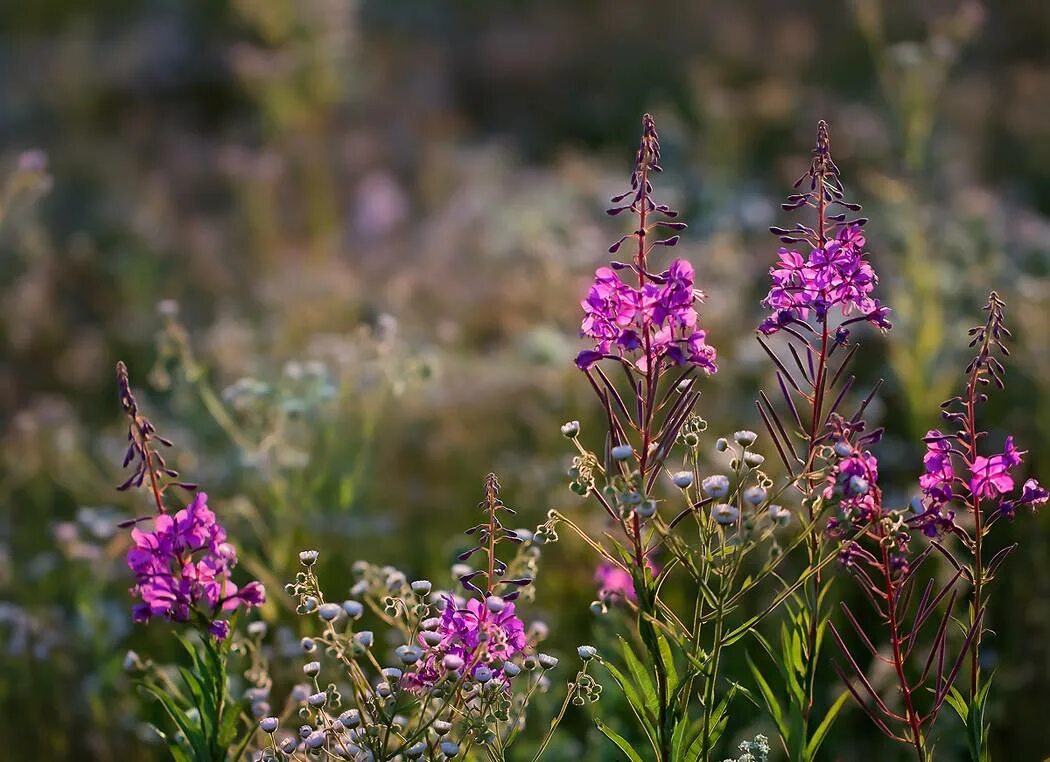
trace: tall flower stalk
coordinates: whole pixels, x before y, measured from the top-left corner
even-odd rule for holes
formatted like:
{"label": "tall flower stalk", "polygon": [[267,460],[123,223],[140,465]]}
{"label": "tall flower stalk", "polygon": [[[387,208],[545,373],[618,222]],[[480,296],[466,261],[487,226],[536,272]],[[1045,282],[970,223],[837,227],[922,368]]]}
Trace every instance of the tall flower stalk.
{"label": "tall flower stalk", "polygon": [[933,540],[936,547],[971,585],[968,622],[969,680],[967,695],[953,691],[949,699],[967,727],[967,742],[973,762],[988,760],[987,735],[984,714],[991,684],[981,667],[980,654],[990,587],[999,568],[1017,545],[1008,545],[988,558],[986,542],[993,525],[1002,519],[1012,520],[1020,507],[1034,508],[1046,502],[1050,493],[1032,478],[1019,486],[1012,473],[1021,465],[1025,453],[1017,449],[1012,436],[1007,437],[1001,451],[989,455],[980,445],[989,433],[978,422],[979,407],[988,399],[987,387],[1005,388],[1005,369],[998,358],[1010,355],[1005,342],[1011,335],[1005,324],[1005,302],[992,290],[985,306],[986,322],[969,330],[971,348],[976,348],[976,354],[967,366],[964,392],[942,403],[943,417],[954,429],[946,433],[931,429],[924,438],[927,449],[920,485],[924,496],[915,506],[920,520],[928,526],[955,521],[953,506],[961,506],[972,521],[972,529],[959,529],[955,532],[966,555],[961,561],[945,543]]}
{"label": "tall flower stalk", "polygon": [[[850,340],[852,325],[867,322],[883,330],[889,330],[888,310],[872,295],[879,279],[865,256],[864,218],[851,218],[861,207],[845,199],[839,170],[832,156],[827,123],[820,120],[810,168],[794,183],[797,190],[782,206],[785,211],[807,209],[815,216],[812,224],[798,222],[790,228],[774,227],[770,230],[787,246],[779,250],[777,263],[770,268],[771,288],[763,303],[771,313],[759,326],[758,343],[775,364],[775,376],[784,407],[780,411],[763,391],[756,405],[780,458],[803,498],[808,566],[817,569],[800,595],[790,603],[792,632],[782,637],[783,653],[773,657],[788,684],[798,683],[798,689],[788,691],[786,710],[766,699],[791,760],[812,760],[827,728],[842,705],[842,696],[818,722],[814,716],[818,668],[822,644],[830,613],[826,604],[832,580],[818,570],[826,552],[819,521],[827,503],[820,488],[827,465],[824,454],[831,437],[829,425],[840,410],[856,379],[847,370],[860,345]],[[859,422],[878,385],[866,396],[850,419]],[[802,659],[791,657],[794,642],[802,643]],[[785,337],[779,349],[771,342],[773,334]]]}
{"label": "tall flower stalk", "polygon": [[[911,544],[913,535],[939,536],[959,531],[950,517],[918,516],[907,508],[896,511],[886,509],[878,482],[878,464],[873,454],[864,448],[868,439],[861,434],[862,428],[838,419],[835,428],[835,463],[829,474],[825,494],[837,512],[826,524],[829,537],[842,540],[837,557],[861,588],[876,617],[882,637],[863,626],[845,601],[841,604],[842,613],[874,663],[892,669],[894,697],[885,697],[871,683],[863,666],[833,622],[829,626],[846,666],[833,665],[848,691],[878,729],[893,740],[912,747],[919,762],[930,759],[929,733],[963,665],[967,646],[978,629],[976,625],[965,632],[963,644],[955,654],[949,640],[949,626],[955,607],[959,572],[940,583],[931,575],[923,585],[920,571],[930,558],[931,545],[914,554]],[[889,656],[876,645],[884,638],[889,642]],[[933,635],[928,644],[922,638],[932,625]],[[916,599],[915,589],[923,589]]]}
{"label": "tall flower stalk", "polygon": [[[146,488],[156,514],[125,521],[123,527],[131,527],[132,546],[126,560],[136,579],[131,592],[142,600],[133,607],[133,619],[139,623],[161,618],[190,627],[199,637],[199,642],[178,634],[194,668],[179,670],[186,692],[179,690],[161,670],[146,673],[142,681],[143,688],[161,704],[174,726],[170,745],[177,758],[205,762],[237,758],[252,736],[242,727],[243,707],[229,692],[227,673],[231,628],[229,616],[240,609],[259,607],[265,602],[265,588],[256,580],[239,587],[230,579],[238,557],[216,515],[208,507],[206,493],[196,491],[196,485],[179,481],[179,474],[168,465],[156,445],[170,447],[172,443],[160,435],[150,420],[141,412],[132,390],[127,366],[121,361],[117,366],[118,400],[129,421],[128,446],[122,465],[132,467],[132,473],[117,489]],[[173,513],[169,509],[167,491],[173,485],[195,494],[189,504]]]}
{"label": "tall flower stalk", "polygon": [[[716,443],[715,451],[729,459],[729,474],[703,474],[699,448],[707,425],[695,412],[700,378],[717,372],[716,355],[700,325],[696,307],[704,295],[694,287],[694,267],[678,258],[662,268],[654,265],[657,248],[677,245],[684,224],[676,220],[677,212],[653,198],[652,176],[660,171],[660,144],[652,117],[645,114],[629,190],[614,197],[610,215],[632,214],[631,230],[608,249],[613,255],[630,242],[634,254],[630,262],[615,261],[599,269],[584,301],[581,333],[595,343],[576,358],[606,413],[607,431],[600,456],[582,446],[578,422],[566,423],[562,432],[573,441],[578,454],[570,471],[573,491],[596,499],[616,532],[607,533],[611,547],[556,511],[549,524],[566,523],[601,556],[599,613],[620,602],[634,612],[641,655],[624,639],[622,669],[606,660],[602,661],[624,693],[652,747],[655,760],[712,759],[728,720],[728,705],[737,688],[721,675],[722,653],[797,591],[813,571],[811,567],[750,619],[738,620],[744,597],[772,575],[793,546],[782,550],[773,534],[788,523],[792,514],[775,502],[781,493],[762,469],[764,458],[753,448],[758,435],[744,430]],[[689,612],[676,612],[660,595],[674,572],[685,574],[696,601]],[[685,505],[672,514],[661,514],[660,476],[677,488]],[[625,740],[601,722],[598,727],[630,757]],[[759,547],[770,553],[764,562],[756,558]],[[657,555],[668,558],[666,565],[653,561]],[[670,465],[680,455],[681,465]]]}

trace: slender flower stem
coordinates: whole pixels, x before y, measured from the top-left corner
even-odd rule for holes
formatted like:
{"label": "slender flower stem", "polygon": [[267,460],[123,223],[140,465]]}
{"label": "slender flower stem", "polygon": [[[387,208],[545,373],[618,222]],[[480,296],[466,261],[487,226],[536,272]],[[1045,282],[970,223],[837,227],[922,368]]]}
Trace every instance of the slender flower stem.
{"label": "slender flower stem", "polygon": [[882,565],[885,583],[887,622],[890,634],[894,667],[899,687],[905,704],[906,716],[911,734],[911,740],[916,752],[919,762],[926,762],[927,756],[921,726],[921,720],[914,706],[911,688],[904,670],[905,657],[902,650],[897,608],[897,587],[892,577],[889,553],[886,544],[881,543]]}
{"label": "slender flower stem", "polygon": [[[983,607],[983,567],[982,542],[984,533],[979,493],[972,490],[970,507],[973,514],[975,523],[973,553],[973,583],[974,587],[973,600],[970,610],[970,621],[971,627],[977,626],[978,613]],[[971,463],[977,456],[976,399],[976,370],[968,381],[966,404],[966,429],[969,453]],[[980,686],[980,674],[979,653],[981,634],[978,630],[972,638],[970,660],[971,664],[970,685],[970,695],[972,700],[977,698]]]}

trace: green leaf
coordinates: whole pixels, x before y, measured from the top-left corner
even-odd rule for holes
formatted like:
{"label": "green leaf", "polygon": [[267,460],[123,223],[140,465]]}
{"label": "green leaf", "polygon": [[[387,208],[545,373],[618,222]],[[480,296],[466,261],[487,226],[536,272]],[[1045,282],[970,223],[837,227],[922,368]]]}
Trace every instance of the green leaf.
{"label": "green leaf", "polygon": [[668,680],[668,693],[673,694],[678,684],[678,675],[670,645],[666,638],[662,634],[657,634],[660,655]]}
{"label": "green leaf", "polygon": [[644,762],[638,754],[633,748],[628,741],[611,728],[603,723],[601,720],[596,718],[595,723],[599,731],[603,733],[608,738],[624,753],[630,762]]}
{"label": "green leaf", "polygon": [[955,711],[964,724],[968,722],[969,708],[967,701],[954,685],[945,697],[946,701]]}
{"label": "green leaf", "polygon": [[632,677],[644,700],[644,706],[651,714],[654,719],[654,728],[659,709],[659,699],[654,682],[649,672],[638,658],[630,644],[621,637],[621,641],[625,662]]}
{"label": "green leaf", "polygon": [[150,726],[167,747],[173,759],[177,762],[192,762],[191,758],[184,749],[180,746],[175,738],[169,738],[168,735],[155,725],[150,724]]}
{"label": "green leaf", "polygon": [[152,685],[143,684],[143,689],[152,696],[160,703],[181,733],[192,750],[194,759],[198,762],[212,762],[205,740],[199,728],[175,702],[170,696]]}
{"label": "green leaf", "polygon": [[848,691],[843,691],[832,705],[811,737],[806,747],[806,752],[807,758],[812,759],[815,757],[828,732],[834,723],[838,714],[851,695]]}
{"label": "green leaf", "polygon": [[602,664],[618,684],[624,696],[646,733],[651,735],[656,726],[656,716],[650,716],[644,699],[633,682],[616,667],[603,659]]}
{"label": "green leaf", "polygon": [[771,687],[760,670],[751,658],[749,653],[744,655],[768,711],[781,736],[787,741],[790,739],[790,729],[785,720],[783,710]]}

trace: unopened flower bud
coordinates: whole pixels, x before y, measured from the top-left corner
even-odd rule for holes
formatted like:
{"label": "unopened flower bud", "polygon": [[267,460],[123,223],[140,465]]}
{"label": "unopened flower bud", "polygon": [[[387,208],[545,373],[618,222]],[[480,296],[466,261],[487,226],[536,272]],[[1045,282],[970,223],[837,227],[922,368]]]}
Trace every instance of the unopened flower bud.
{"label": "unopened flower bud", "polygon": [[408,665],[413,664],[421,658],[421,653],[419,647],[408,645],[404,645],[396,648],[396,654],[402,663]]}
{"label": "unopened flower bud", "polygon": [[338,604],[330,603],[324,603],[318,610],[318,614],[321,619],[328,622],[335,620],[342,612],[341,608]]}
{"label": "unopened flower bud", "polygon": [[869,484],[867,480],[859,476],[852,476],[849,481],[849,487],[852,494],[857,495],[863,495],[867,493],[869,489]]}
{"label": "unopened flower bud", "polygon": [[443,657],[442,662],[444,667],[449,670],[460,670],[464,665],[464,660],[460,657],[454,654],[448,654]]}
{"label": "unopened flower bud", "polygon": [[452,726],[449,722],[442,720],[435,720],[430,727],[440,736],[447,734],[451,730]]}
{"label": "unopened flower bud", "polygon": [[371,647],[373,642],[373,633],[367,630],[359,632],[354,635],[354,641],[360,646],[367,649]]}
{"label": "unopened flower bud", "polygon": [[537,654],[537,660],[542,669],[547,670],[552,669],[557,666],[559,660],[555,657],[544,653]]}
{"label": "unopened flower bud", "polygon": [[757,439],[757,435],[755,432],[747,430],[742,430],[734,433],[733,438],[737,443],[746,447],[752,445]]}
{"label": "unopened flower bud", "polygon": [[533,642],[538,642],[546,639],[549,633],[549,629],[545,622],[541,620],[535,620],[530,623],[527,633],[527,638]]}
{"label": "unopened flower bud", "polygon": [[304,651],[308,653],[312,653],[316,649],[316,645],[314,639],[307,637],[303,637],[300,642],[300,645]]}
{"label": "unopened flower bud", "polygon": [[347,729],[353,729],[359,726],[361,721],[360,712],[356,709],[349,709],[340,714],[338,720],[343,727]]}
{"label": "unopened flower bud", "polygon": [[452,741],[441,741],[440,748],[441,752],[448,758],[452,758],[458,755],[460,751],[460,748],[458,744]]}
{"label": "unopened flower bud", "polygon": [[611,448],[610,454],[613,459],[619,461],[623,461],[631,457],[634,451],[632,446],[628,444],[621,444]]}
{"label": "unopened flower bud", "polygon": [[505,601],[499,596],[492,595],[486,598],[485,603],[488,610],[493,613],[499,613],[505,608]]}
{"label": "unopened flower bud", "polygon": [[672,481],[676,486],[683,489],[687,488],[692,485],[694,478],[692,471],[677,471],[672,477]]}
{"label": "unopened flower bud", "polygon": [[755,468],[759,467],[764,463],[765,459],[761,454],[753,452],[746,452],[743,457],[744,463],[750,467]]}
{"label": "unopened flower bud", "polygon": [[419,759],[426,752],[426,742],[420,741],[405,749],[405,755],[410,759]]}
{"label": "unopened flower bud", "polygon": [[725,452],[728,448],[728,441],[724,438],[719,438],[716,440],[715,447],[716,451],[721,452]]}
{"label": "unopened flower bud", "polygon": [[317,675],[320,671],[320,663],[317,661],[312,661],[307,663],[303,667],[303,672],[308,676],[312,677]]}
{"label": "unopened flower bud", "polygon": [[324,692],[319,692],[312,694],[308,697],[307,702],[311,707],[322,707],[327,701],[327,694]]}
{"label": "unopened flower bud", "polygon": [[597,655],[597,650],[595,647],[588,645],[580,645],[577,650],[579,657],[584,661],[588,661]]}
{"label": "unopened flower bud", "polygon": [[641,518],[646,519],[653,517],[657,511],[657,506],[655,501],[650,499],[645,501],[634,509],[636,514]]}
{"label": "unopened flower bud", "polygon": [[768,509],[770,519],[778,526],[785,526],[790,523],[791,513],[785,508],[779,505],[771,504]]}
{"label": "unopened flower bud", "polygon": [[580,425],[579,421],[574,420],[565,423],[561,427],[561,433],[568,438],[575,438],[579,433],[580,429]]}
{"label": "unopened flower bud", "polygon": [[753,486],[746,489],[743,494],[744,500],[752,505],[757,506],[761,504],[766,499],[767,493],[765,489],[759,486]]}
{"label": "unopened flower bud", "polygon": [[277,728],[279,723],[278,718],[270,716],[272,717],[266,717],[260,720],[259,726],[262,731],[271,735]]}
{"label": "unopened flower bud", "polygon": [[701,484],[701,487],[708,496],[715,499],[721,499],[727,496],[729,491],[730,485],[729,479],[723,475],[713,475],[704,479]]}
{"label": "unopened flower bud", "polygon": [[521,669],[518,665],[510,661],[505,661],[502,666],[502,669],[505,675],[512,678],[516,676],[520,673]]}
{"label": "unopened flower bud", "polygon": [[739,509],[734,506],[726,504],[715,504],[711,510],[711,517],[719,524],[725,526],[735,524],[740,514]]}
{"label": "unopened flower bud", "polygon": [[481,665],[474,669],[474,678],[479,682],[483,684],[486,683],[492,679],[493,675],[492,671],[487,666]]}
{"label": "unopened flower bud", "polygon": [[135,651],[129,650],[126,654],[123,661],[123,669],[129,672],[138,671],[144,668],[141,659]]}

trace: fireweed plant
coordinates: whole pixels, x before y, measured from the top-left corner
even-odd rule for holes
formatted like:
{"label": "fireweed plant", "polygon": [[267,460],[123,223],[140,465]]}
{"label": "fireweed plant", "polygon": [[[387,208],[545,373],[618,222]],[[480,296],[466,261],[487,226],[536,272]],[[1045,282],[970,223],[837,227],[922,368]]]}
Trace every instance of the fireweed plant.
{"label": "fireweed plant", "polygon": [[[230,577],[237,560],[236,550],[196,485],[179,481],[179,474],[168,466],[158,447],[171,447],[171,441],[159,435],[151,421],[141,413],[131,388],[127,367],[121,362],[116,366],[120,406],[129,420],[127,451],[122,464],[133,472],[117,489],[143,488],[149,493],[153,515],[136,518],[121,524],[132,528],[127,563],[136,579],[130,593],[141,600],[131,610],[136,623],[161,618],[183,625],[197,638],[177,634],[191,661],[192,668],[180,667],[177,672],[181,685],[169,673],[129,653],[126,666],[142,673],[141,688],[161,704],[173,726],[168,732],[158,730],[176,760],[220,760],[238,757],[252,736],[238,703],[228,693],[227,665],[232,643],[229,614],[265,603],[265,589],[254,580],[239,588]],[[167,492],[173,486],[193,495],[188,505],[172,513]]]}
{"label": "fireweed plant", "polygon": [[[540,759],[570,707],[596,703],[602,688],[591,671],[597,664],[621,693],[638,727],[626,736],[591,709],[597,728],[631,762],[719,760],[734,699],[744,699],[768,714],[790,761],[812,761],[851,696],[877,728],[922,761],[933,759],[940,711],[946,703],[958,713],[973,762],[988,761],[985,713],[991,682],[979,660],[991,583],[1013,545],[987,556],[986,539],[995,523],[1046,502],[1050,492],[1017,474],[1024,455],[1009,436],[999,450],[988,451],[977,415],[989,385],[1003,386],[1004,302],[992,291],[984,324],[970,331],[977,354],[967,367],[963,392],[942,405],[948,431],[928,431],[918,496],[900,509],[884,505],[876,453],[882,432],[863,418],[880,385],[851,402],[855,378],[847,370],[859,348],[852,331],[866,323],[886,332],[889,312],[874,295],[879,280],[867,256],[859,205],[846,201],[824,121],[819,124],[812,162],[783,208],[810,212],[814,220],[771,230],[781,241],[757,341],[772,361],[777,394],[759,393],[755,406],[783,470],[774,474],[758,449],[760,435],[744,428],[703,447],[709,426],[697,411],[703,380],[717,373],[717,355],[700,323],[694,268],[682,258],[663,259],[685,227],[675,210],[655,200],[652,178],[660,172],[660,144],[653,118],[646,114],[628,190],[614,198],[609,214],[631,216],[630,230],[608,249],[631,254],[598,269],[584,300],[581,333],[590,343],[575,359],[601,406],[606,426],[594,451],[576,420],[561,427],[574,448],[568,486],[598,507],[591,519],[552,509],[534,532],[505,526],[515,512],[503,503],[495,474],[485,478],[479,523],[467,530],[468,547],[456,557],[446,590],[391,567],[357,561],[348,597],[326,597],[317,573],[318,550],[302,550],[295,579],[284,587],[308,635],[293,647],[304,679],[278,704],[270,666],[276,651],[261,620],[237,630],[237,614],[266,602],[262,584],[230,579],[238,556],[205,495],[167,466],[159,448],[171,445],[139,411],[124,364],[118,364],[119,402],[130,421],[126,489],[141,487],[150,497],[151,515],[129,520],[135,621],[168,619],[192,662],[173,669],[129,653],[126,663],[171,721],[159,734],[176,760],[353,760]],[[547,627],[525,621],[543,549],[564,525],[596,554],[594,614],[623,624],[615,654],[580,645],[578,669],[539,739],[520,743],[537,695],[547,692],[559,659],[538,650]],[[843,576],[855,581],[874,615],[862,617],[831,602]],[[818,670],[829,666],[842,678],[843,691],[825,707],[817,694]],[[735,762],[763,762],[771,751],[766,737],[740,742]],[[744,646],[749,675],[726,675],[726,653]],[[839,654],[826,661],[822,647],[829,632]],[[191,496],[178,506],[167,492],[173,486]],[[629,736],[644,737],[650,746],[635,747]],[[870,674],[893,674],[888,684]]]}
{"label": "fireweed plant", "polygon": [[[769,271],[772,283],[763,304],[771,313],[758,327],[757,341],[774,364],[778,406],[762,391],[755,404],[802,506],[807,564],[816,570],[804,587],[788,601],[777,647],[755,634],[777,669],[784,692],[777,696],[756,662],[750,667],[791,761],[811,761],[848,695],[845,691],[828,707],[818,707],[816,692],[821,651],[830,615],[828,599],[835,578],[818,568],[830,550],[818,523],[829,510],[853,510],[854,504],[872,502],[865,489],[874,484],[876,461],[866,448],[881,438],[881,430],[864,433],[863,414],[878,389],[877,384],[845,419],[842,411],[856,380],[847,371],[860,346],[851,336],[854,327],[866,323],[888,332],[888,309],[873,295],[879,279],[865,252],[864,218],[852,218],[861,206],[846,200],[838,168],[832,157],[827,123],[820,121],[810,167],[795,183],[795,191],[781,207],[786,211],[806,211],[813,219],[770,230],[785,244]],[[847,442],[835,448],[842,430],[852,432]]]}

